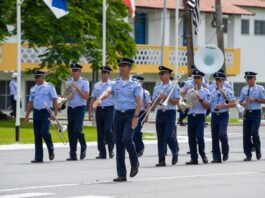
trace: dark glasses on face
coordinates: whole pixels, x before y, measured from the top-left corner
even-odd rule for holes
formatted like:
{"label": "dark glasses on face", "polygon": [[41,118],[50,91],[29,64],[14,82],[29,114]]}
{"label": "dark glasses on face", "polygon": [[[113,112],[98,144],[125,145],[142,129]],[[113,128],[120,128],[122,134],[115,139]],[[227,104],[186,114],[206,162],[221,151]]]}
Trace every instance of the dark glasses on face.
{"label": "dark glasses on face", "polygon": [[221,81],[223,79],[219,78],[215,78],[216,81]]}
{"label": "dark glasses on face", "polygon": [[248,80],[250,80],[254,78],[255,77],[249,76],[245,78]]}
{"label": "dark glasses on face", "polygon": [[203,77],[198,76],[194,76],[194,79],[201,79]]}

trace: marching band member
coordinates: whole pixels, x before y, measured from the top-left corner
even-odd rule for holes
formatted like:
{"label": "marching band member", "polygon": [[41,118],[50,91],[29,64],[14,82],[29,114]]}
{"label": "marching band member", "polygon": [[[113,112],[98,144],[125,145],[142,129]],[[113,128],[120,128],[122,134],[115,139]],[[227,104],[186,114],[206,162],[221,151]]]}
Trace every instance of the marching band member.
{"label": "marching band member", "polygon": [[158,152],[159,162],[155,165],[158,167],[162,166],[166,166],[165,157],[165,148],[167,143],[172,153],[172,165],[175,165],[178,161],[178,153],[179,149],[177,140],[176,131],[176,107],[179,103],[179,91],[178,87],[173,85],[172,81],[170,81],[170,77],[172,70],[164,66],[159,66],[159,72],[160,78],[162,82],[156,86],[155,85],[153,96],[153,102],[160,102],[166,100],[170,92],[174,89],[171,95],[166,108],[159,104],[156,117],[156,128],[158,143]]}
{"label": "marching band member", "polygon": [[116,143],[116,155],[117,171],[118,177],[112,181],[117,182],[127,181],[127,174],[125,162],[125,149],[128,150],[131,167],[130,177],[134,177],[138,172],[139,167],[139,163],[135,147],[133,140],[134,133],[134,129],[137,127],[139,114],[141,110],[142,100],[141,98],[142,94],[142,89],[140,84],[138,80],[131,78],[130,73],[132,69],[133,60],[126,58],[119,58],[118,62],[120,74],[120,78],[115,81],[98,99],[94,102],[93,107],[97,107],[102,104],[102,100],[106,98],[111,94],[113,94],[115,103],[114,124],[114,131]]}
{"label": "marching band member", "polygon": [[212,143],[213,159],[212,163],[220,163],[222,162],[219,141],[221,142],[221,145],[223,157],[223,161],[227,160],[229,156],[229,149],[227,132],[227,128],[229,120],[229,108],[232,108],[236,106],[235,99],[234,95],[231,89],[227,88],[224,86],[225,78],[225,74],[220,72],[216,72],[213,76],[215,79],[216,85],[214,90],[212,90],[211,95],[211,125]]}
{"label": "marching band member", "polygon": [[186,164],[198,164],[197,142],[199,148],[199,152],[202,158],[203,163],[208,163],[208,161],[207,157],[205,153],[204,130],[205,120],[206,109],[209,108],[210,104],[210,94],[209,90],[203,87],[202,84],[203,78],[205,74],[196,69],[192,72],[194,83],[194,89],[190,91],[195,91],[195,96],[197,101],[194,106],[189,109],[188,116],[188,134],[189,144],[191,155],[191,159],[188,163],[187,161]]}
{"label": "marching band member", "polygon": [[67,158],[67,161],[77,160],[77,156],[76,153],[77,149],[77,145],[78,139],[81,147],[80,158],[82,161],[86,156],[86,149],[87,147],[84,134],[82,131],[84,117],[85,113],[85,109],[89,95],[89,81],[81,77],[81,72],[82,66],[76,63],[72,63],[71,65],[72,73],[72,77],[71,81],[72,85],[75,89],[74,97],[68,102],[67,114],[68,120],[68,134],[70,149],[70,156],[71,157]]}
{"label": "marching band member", "polygon": [[[151,102],[151,97],[149,91],[143,88],[142,89],[143,93],[142,100],[142,104],[141,111],[139,114],[138,120],[138,124],[136,128],[135,127],[134,136],[134,141],[136,149],[137,155],[139,157],[141,157],[143,155],[144,151],[144,144],[142,138],[142,122],[144,118],[145,112],[148,112],[149,108],[150,110]],[[143,85],[144,77],[140,76],[134,76],[132,77],[140,81],[142,87]]]}
{"label": "marching band member", "polygon": [[10,114],[11,117],[16,117],[16,108],[17,92],[17,73],[15,72],[13,73],[12,74],[12,79],[9,84],[10,94],[10,99],[12,108],[12,112]]}
{"label": "marching band member", "polygon": [[26,115],[24,119],[24,125],[28,124],[29,118],[29,114],[33,109],[33,125],[34,129],[35,149],[35,158],[30,162],[35,163],[43,163],[43,151],[42,140],[43,138],[48,148],[49,156],[49,160],[53,160],[55,156],[54,153],[54,148],[50,132],[49,133],[50,119],[49,121],[50,115],[45,105],[48,105],[49,109],[53,104],[54,112],[55,117],[58,111],[57,94],[55,88],[52,84],[48,83],[44,80],[44,71],[33,70],[33,75],[35,75],[35,83],[37,84],[30,89],[30,93],[29,102],[28,102]]}
{"label": "marching band member", "polygon": [[[100,155],[95,158],[100,159],[104,159],[106,158],[106,154],[105,141],[108,145],[109,157],[112,158],[114,157],[113,148],[114,150],[114,142],[112,129],[113,123],[114,106],[113,95],[108,95],[110,96],[103,100],[102,99],[102,103],[96,109],[96,115],[97,135],[97,139],[99,154]],[[110,72],[113,70],[108,66],[102,66],[101,68],[100,66],[101,74],[101,81],[97,82],[94,86],[94,88],[92,92],[89,110],[89,120],[92,121],[93,115],[93,105],[94,101],[100,97],[102,93],[106,90],[111,86],[111,81],[109,80]]]}
{"label": "marching band member", "polygon": [[245,106],[245,112],[243,122],[243,146],[246,157],[243,161],[251,161],[252,157],[252,155],[251,151],[252,147],[251,136],[252,136],[256,152],[256,157],[259,161],[260,160],[262,156],[261,151],[261,147],[259,134],[259,130],[261,119],[261,104],[265,104],[265,93],[264,89],[261,85],[257,85],[256,82],[256,77],[257,73],[249,71],[245,72],[245,77],[247,85],[247,86],[243,87],[241,91],[239,102],[244,108]]}

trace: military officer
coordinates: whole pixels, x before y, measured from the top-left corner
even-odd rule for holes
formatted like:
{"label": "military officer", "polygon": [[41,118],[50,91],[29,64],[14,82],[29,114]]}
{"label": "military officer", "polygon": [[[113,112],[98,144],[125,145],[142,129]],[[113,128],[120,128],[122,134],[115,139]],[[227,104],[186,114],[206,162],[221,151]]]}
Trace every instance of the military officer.
{"label": "military officer", "polygon": [[261,119],[261,104],[265,104],[265,93],[264,89],[261,85],[257,85],[256,82],[256,77],[257,73],[249,71],[245,72],[245,74],[246,84],[248,85],[242,88],[239,101],[240,105],[241,105],[245,107],[245,112],[243,122],[243,146],[246,157],[243,161],[251,161],[252,157],[251,149],[252,145],[251,140],[251,135],[255,146],[256,153],[256,157],[259,161],[260,160],[262,156],[261,151],[261,147],[259,134],[259,130]]}
{"label": "military officer", "polygon": [[211,91],[211,125],[212,143],[213,159],[212,163],[220,163],[222,162],[219,141],[221,142],[221,145],[223,157],[223,161],[227,160],[229,156],[229,149],[227,132],[227,128],[229,120],[229,108],[232,108],[236,106],[235,99],[234,95],[231,89],[225,87],[224,84],[226,75],[225,74],[220,72],[216,72],[213,76],[215,79],[215,89]]}
{"label": "military officer", "polygon": [[[223,84],[223,88],[224,87],[228,89],[232,90],[231,84],[225,79]],[[212,92],[216,89],[216,82],[212,82],[209,86],[209,91]],[[224,74],[224,70],[221,69],[217,72],[215,73],[220,73]]]}
{"label": "military officer", "polygon": [[[166,166],[165,157],[165,148],[167,143],[172,153],[172,165],[175,165],[178,161],[178,151],[179,151],[176,133],[176,107],[179,103],[179,90],[178,85],[174,85],[173,81],[170,81],[170,77],[172,70],[164,66],[159,66],[159,73],[161,81],[154,89],[153,96],[153,102],[157,103],[158,107],[156,118],[156,128],[158,143],[158,152],[159,162],[155,165],[158,167],[162,166]],[[161,104],[165,101],[172,90],[172,93],[169,98],[168,103],[166,107]]]}
{"label": "military officer", "polygon": [[35,76],[35,83],[37,84],[30,89],[30,95],[25,118],[24,119],[24,125],[28,124],[30,112],[33,110],[33,125],[34,129],[35,149],[35,158],[30,162],[35,163],[43,163],[43,151],[42,140],[43,138],[48,148],[49,156],[49,160],[53,160],[55,156],[54,153],[54,148],[50,132],[49,131],[50,122],[49,118],[51,116],[46,108],[46,104],[50,109],[53,105],[54,111],[54,115],[56,116],[58,111],[57,94],[55,88],[52,84],[48,83],[44,80],[44,72],[42,71],[34,70],[33,73]]}
{"label": "military officer", "polygon": [[10,114],[11,117],[16,117],[16,108],[17,92],[17,73],[15,72],[13,73],[12,74],[12,79],[9,84],[10,94],[10,99],[12,108],[12,112]]}
{"label": "military officer", "polygon": [[[106,99],[102,100],[102,103],[96,109],[96,115],[97,135],[97,139],[99,154],[100,155],[95,158],[100,159],[104,159],[106,158],[106,154],[105,141],[108,145],[109,157],[112,158],[114,157],[113,148],[114,150],[114,143],[112,127],[113,123],[114,105],[113,95],[109,95]],[[92,121],[93,115],[93,105],[94,101],[100,97],[102,93],[110,87],[111,87],[111,81],[109,80],[110,72],[113,70],[108,66],[102,66],[101,68],[100,66],[101,74],[101,81],[97,82],[94,86],[94,88],[92,92],[89,110],[89,120]]]}
{"label": "military officer", "polygon": [[132,68],[133,60],[126,58],[119,58],[118,62],[120,74],[120,78],[115,80],[111,87],[110,87],[94,102],[93,106],[94,108],[102,104],[102,100],[106,98],[111,94],[113,94],[115,103],[114,124],[114,131],[116,143],[116,157],[117,169],[118,177],[112,181],[117,182],[127,181],[127,174],[125,162],[125,149],[128,151],[131,165],[130,177],[134,177],[138,172],[139,167],[139,163],[135,147],[133,140],[134,133],[134,129],[137,127],[139,114],[141,110],[142,100],[141,98],[142,94],[142,89],[140,84],[138,80],[134,79],[130,76],[130,72]]}
{"label": "military officer", "polygon": [[[143,94],[142,99],[142,104],[141,111],[139,114],[138,120],[138,124],[134,132],[134,141],[138,157],[140,157],[143,155],[144,151],[144,144],[142,138],[142,122],[145,116],[145,112],[148,112],[150,108],[151,104],[151,97],[149,91],[143,88],[142,89]],[[144,77],[140,76],[134,76],[132,77],[140,81],[142,87],[143,85]],[[146,119],[145,121],[147,121]]]}
{"label": "military officer", "polygon": [[75,89],[75,92],[73,97],[68,103],[67,113],[68,121],[68,135],[70,147],[70,156],[71,157],[67,158],[67,161],[77,160],[77,156],[76,153],[77,149],[77,145],[78,139],[81,147],[80,158],[82,161],[86,156],[86,149],[87,147],[85,137],[83,132],[82,131],[83,123],[87,101],[89,96],[89,81],[86,79],[81,77],[81,72],[82,66],[76,63],[72,63],[71,65],[72,73],[72,78],[70,81]]}
{"label": "military officer", "polygon": [[199,149],[199,153],[201,156],[203,163],[208,163],[208,161],[207,157],[205,153],[204,130],[205,120],[206,109],[208,109],[210,105],[210,94],[209,90],[203,87],[202,84],[203,78],[205,74],[196,69],[192,72],[194,83],[194,88],[189,90],[194,92],[195,100],[196,101],[193,107],[190,108],[188,114],[188,134],[189,144],[191,155],[191,159],[188,163],[187,161],[186,164],[198,164],[197,142]]}

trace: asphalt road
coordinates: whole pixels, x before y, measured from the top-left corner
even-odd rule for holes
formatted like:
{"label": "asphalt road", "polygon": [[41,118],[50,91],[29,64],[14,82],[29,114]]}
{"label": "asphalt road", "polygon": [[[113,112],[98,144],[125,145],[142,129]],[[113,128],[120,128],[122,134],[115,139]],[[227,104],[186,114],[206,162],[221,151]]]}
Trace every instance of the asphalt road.
{"label": "asphalt road", "polygon": [[[157,145],[151,143],[146,145],[144,156],[140,158],[140,169],[138,175],[134,178],[128,178],[128,182],[122,183],[113,183],[112,179],[116,177],[116,168],[115,159],[97,160],[94,158],[98,154],[96,146],[89,146],[86,159],[82,161],[66,162],[65,160],[68,156],[68,148],[64,147],[57,147],[55,151],[56,156],[54,161],[48,161],[47,151],[45,148],[45,162],[42,164],[30,164],[34,154],[34,149],[23,149],[19,147],[13,150],[5,149],[4,146],[0,146],[0,198],[27,197],[80,197],[84,198],[101,197],[113,197],[117,198],[138,197],[160,197],[177,197],[184,198],[188,197],[192,198],[197,197],[213,197],[218,198],[231,197],[250,198],[248,197],[265,198],[265,127],[260,128],[263,158],[257,162],[254,152],[252,162],[243,162],[244,155],[242,151],[242,126],[230,126],[229,131],[230,153],[228,161],[221,164],[202,164],[201,159],[199,165],[188,166],[184,163],[189,160],[189,156],[186,154],[188,147],[185,127],[178,127],[178,132],[180,143],[180,153],[178,165],[171,166],[171,156],[167,155],[167,166],[160,168],[154,166],[157,162]],[[206,127],[206,149],[209,162],[211,159],[211,145],[209,127]],[[126,160],[128,175],[129,175],[130,168],[128,159]]]}

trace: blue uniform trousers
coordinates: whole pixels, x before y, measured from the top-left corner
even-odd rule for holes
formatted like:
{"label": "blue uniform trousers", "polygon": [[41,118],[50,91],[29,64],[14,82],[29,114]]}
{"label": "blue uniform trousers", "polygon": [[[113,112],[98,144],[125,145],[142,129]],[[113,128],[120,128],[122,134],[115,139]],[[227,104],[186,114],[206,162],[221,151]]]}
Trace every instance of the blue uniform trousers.
{"label": "blue uniform trousers", "polygon": [[260,154],[261,152],[261,147],[259,134],[259,130],[261,119],[261,110],[254,110],[250,111],[246,110],[243,121],[243,146],[246,157],[250,158],[252,157],[251,148],[252,150],[251,135],[252,137],[255,148],[257,154]]}
{"label": "blue uniform trousers", "polygon": [[78,139],[79,140],[81,148],[81,152],[85,151],[87,147],[84,134],[82,131],[83,123],[85,112],[85,106],[77,106],[79,107],[71,108],[73,107],[68,107],[67,111],[68,121],[68,135],[70,147],[70,156],[72,157],[76,157],[77,143]]}
{"label": "blue uniform trousers", "polygon": [[222,152],[223,155],[228,155],[229,151],[228,139],[227,130],[228,123],[229,119],[229,112],[217,113],[212,112],[211,123],[211,128],[212,142],[213,160],[221,160],[221,153],[219,144],[219,140],[221,142]]}
{"label": "blue uniform trousers", "polygon": [[134,131],[131,127],[133,116],[135,111],[136,110],[133,109],[129,110],[124,111],[126,112],[116,110],[114,116],[114,132],[116,143],[116,156],[117,170],[118,176],[122,177],[126,177],[127,174],[125,162],[125,149],[126,149],[129,155],[130,163],[132,167],[137,165],[138,161],[138,158],[136,152],[135,146],[133,141]]}
{"label": "blue uniform trousers", "polygon": [[177,155],[179,150],[178,144],[176,136],[176,110],[168,110],[162,111],[164,110],[159,110],[157,111],[156,120],[156,128],[158,143],[158,152],[159,162],[164,162],[165,160],[165,150],[167,143],[172,153],[172,155]]}
{"label": "blue uniform trousers", "polygon": [[198,142],[199,152],[201,156],[201,157],[205,157],[205,149],[204,134],[205,116],[204,114],[192,114],[188,115],[188,138],[189,146],[191,154],[191,159],[194,160],[198,160],[197,145]]}
{"label": "blue uniform trousers", "polygon": [[34,109],[33,112],[33,123],[34,131],[35,151],[35,160],[40,161],[44,160],[43,159],[43,151],[42,138],[43,138],[47,146],[49,154],[52,154],[54,151],[53,143],[51,137],[51,135],[49,131],[50,122],[49,118],[50,116],[49,112],[45,109],[40,110]]}
{"label": "blue uniform trousers", "polygon": [[143,150],[144,150],[144,144],[142,138],[142,131],[141,133],[142,128],[142,124],[141,124],[145,116],[146,115],[143,115],[145,111],[141,111],[139,114],[140,119],[138,120],[138,124],[134,131],[134,137],[133,139],[135,144],[136,150],[137,154],[138,153]]}
{"label": "blue uniform trousers", "polygon": [[97,133],[97,139],[99,154],[100,156],[105,158],[106,156],[106,152],[105,143],[107,143],[109,152],[113,152],[114,144],[113,134],[112,129],[113,122],[114,106],[108,106],[104,107],[97,107],[96,111],[96,115]]}

